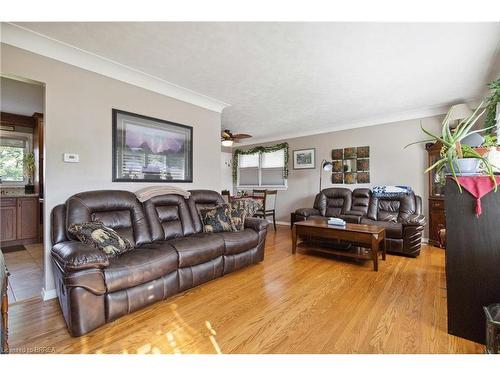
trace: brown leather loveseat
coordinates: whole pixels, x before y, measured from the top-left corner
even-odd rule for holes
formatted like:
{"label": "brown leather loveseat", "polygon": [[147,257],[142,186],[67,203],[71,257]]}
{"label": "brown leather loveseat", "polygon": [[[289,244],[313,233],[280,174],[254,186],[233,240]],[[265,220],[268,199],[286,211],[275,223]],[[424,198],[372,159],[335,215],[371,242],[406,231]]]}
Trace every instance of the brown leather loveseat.
{"label": "brown leather loveseat", "polygon": [[[215,191],[203,190],[193,190],[188,200],[178,195],[157,196],[141,204],[131,192],[125,191],[105,190],[79,193],[69,198],[66,203],[55,207],[52,213],[52,255],[56,288],[62,311],[71,335],[80,336],[104,324],[152,303],[263,260],[265,240],[267,231],[267,221],[256,218],[246,218],[243,230],[238,232],[204,233],[198,210],[224,203],[223,197]],[[67,232],[71,224],[98,220],[132,242],[134,249],[115,258],[109,258],[101,251],[76,240]]]}
{"label": "brown leather loveseat", "polygon": [[370,224],[384,227],[386,231],[386,241],[387,251],[399,253],[410,256],[417,257],[420,252],[422,236],[426,220],[422,213],[422,198],[412,193],[388,197],[374,197],[370,189],[360,188],[352,191],[346,188],[328,188],[322,190],[315,199],[313,208],[303,208],[295,210],[295,217],[297,221],[314,218],[339,217],[350,223]]}

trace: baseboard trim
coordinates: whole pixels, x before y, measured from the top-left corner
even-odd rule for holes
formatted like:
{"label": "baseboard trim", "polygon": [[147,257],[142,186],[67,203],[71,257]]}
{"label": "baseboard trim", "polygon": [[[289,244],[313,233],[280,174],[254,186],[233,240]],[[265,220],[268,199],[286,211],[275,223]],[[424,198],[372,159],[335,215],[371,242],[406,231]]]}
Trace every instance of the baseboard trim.
{"label": "baseboard trim", "polygon": [[45,290],[45,288],[42,288],[42,290],[41,295],[43,300],[46,301],[48,300],[57,298],[57,296],[56,289],[49,290]]}
{"label": "baseboard trim", "polygon": [[290,224],[290,222],[282,221],[276,221],[276,224],[282,225],[286,225],[289,226]]}

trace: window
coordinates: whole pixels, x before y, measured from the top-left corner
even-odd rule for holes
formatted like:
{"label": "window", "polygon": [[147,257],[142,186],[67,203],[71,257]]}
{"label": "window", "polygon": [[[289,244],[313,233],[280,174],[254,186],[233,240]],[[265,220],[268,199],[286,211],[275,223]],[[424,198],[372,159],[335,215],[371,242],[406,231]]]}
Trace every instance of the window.
{"label": "window", "polygon": [[3,184],[7,184],[22,185],[26,183],[24,174],[23,161],[25,155],[31,151],[31,135],[27,134],[10,132],[0,132],[0,177]]}
{"label": "window", "polygon": [[242,154],[238,155],[238,170],[237,187],[242,189],[249,188],[264,188],[268,187],[287,189],[287,181],[284,177],[283,171],[285,166],[285,149],[275,151],[269,152],[258,152],[251,154]]}

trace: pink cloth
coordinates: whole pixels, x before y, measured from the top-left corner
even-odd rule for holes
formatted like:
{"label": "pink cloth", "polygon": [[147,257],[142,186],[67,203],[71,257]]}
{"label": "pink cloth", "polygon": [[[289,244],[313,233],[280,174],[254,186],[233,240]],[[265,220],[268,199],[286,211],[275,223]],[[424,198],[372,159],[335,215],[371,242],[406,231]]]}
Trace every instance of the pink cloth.
{"label": "pink cloth", "polygon": [[[458,183],[464,188],[473,196],[476,198],[476,214],[478,217],[482,214],[481,199],[482,197],[487,194],[494,189],[495,185],[490,176],[457,176]],[[500,176],[495,176],[498,185],[500,183]]]}

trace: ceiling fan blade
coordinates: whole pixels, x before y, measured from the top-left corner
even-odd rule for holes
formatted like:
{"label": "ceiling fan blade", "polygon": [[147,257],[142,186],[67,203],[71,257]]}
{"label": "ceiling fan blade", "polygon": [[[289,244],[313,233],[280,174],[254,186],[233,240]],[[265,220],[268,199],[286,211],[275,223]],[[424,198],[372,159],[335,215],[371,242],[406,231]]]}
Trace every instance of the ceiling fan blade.
{"label": "ceiling fan blade", "polygon": [[224,138],[231,138],[231,133],[226,130],[221,132],[221,137]]}
{"label": "ceiling fan blade", "polygon": [[235,134],[232,136],[236,139],[241,139],[250,138],[253,136],[246,134],[241,133],[239,134]]}

